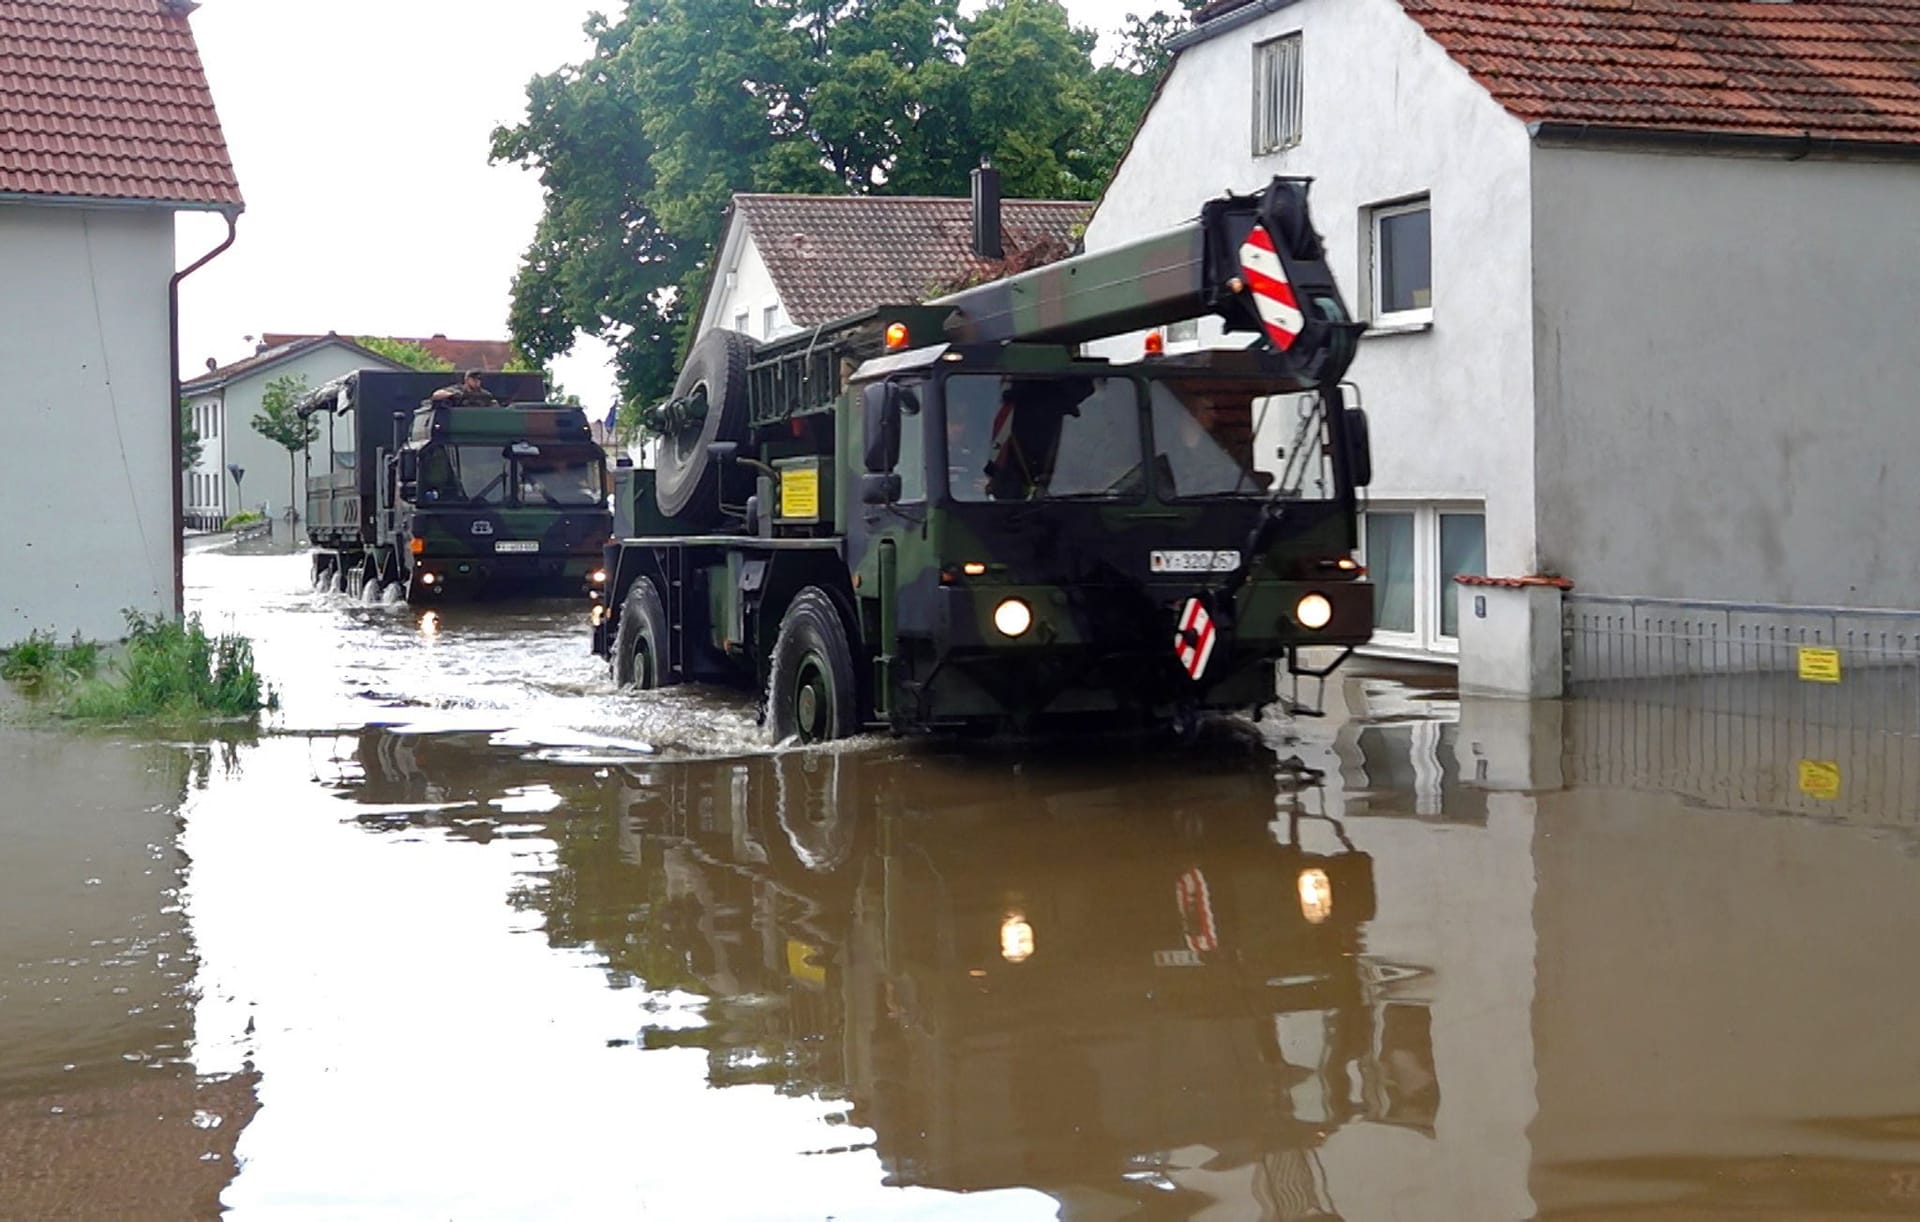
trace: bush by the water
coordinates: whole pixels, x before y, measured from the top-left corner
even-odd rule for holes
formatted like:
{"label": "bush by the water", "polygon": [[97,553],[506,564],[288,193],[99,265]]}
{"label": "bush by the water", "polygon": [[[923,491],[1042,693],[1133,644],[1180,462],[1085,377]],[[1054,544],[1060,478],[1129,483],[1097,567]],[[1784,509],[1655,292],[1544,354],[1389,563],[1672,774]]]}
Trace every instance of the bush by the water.
{"label": "bush by the water", "polygon": [[60,644],[50,633],[34,632],[24,641],[0,651],[0,677],[32,692],[93,676],[98,666],[99,646],[79,639],[77,635],[70,644]]}
{"label": "bush by the water", "polygon": [[5,651],[0,674],[33,694],[53,695],[52,711],[63,718],[92,721],[155,720],[177,722],[254,716],[260,709],[277,707],[277,695],[265,688],[256,669],[249,639],[229,633],[210,638],[197,615],[180,621],[128,611],[125,653],[110,664],[109,675],[93,677],[98,665],[98,646],[78,642],[62,647],[40,633]]}
{"label": "bush by the water", "polygon": [[224,520],[223,529],[231,530],[264,522],[266,518],[265,514],[256,510],[247,510],[234,514]]}

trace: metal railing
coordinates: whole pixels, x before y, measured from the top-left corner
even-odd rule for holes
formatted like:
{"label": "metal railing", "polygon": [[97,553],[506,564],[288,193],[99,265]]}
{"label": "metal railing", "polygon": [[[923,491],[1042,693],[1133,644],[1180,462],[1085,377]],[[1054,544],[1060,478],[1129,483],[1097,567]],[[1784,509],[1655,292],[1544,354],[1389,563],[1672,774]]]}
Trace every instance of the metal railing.
{"label": "metal railing", "polygon": [[1568,729],[1568,781],[1669,789],[1715,806],[1746,806],[1920,824],[1920,612],[1700,602],[1571,594],[1563,603]]}

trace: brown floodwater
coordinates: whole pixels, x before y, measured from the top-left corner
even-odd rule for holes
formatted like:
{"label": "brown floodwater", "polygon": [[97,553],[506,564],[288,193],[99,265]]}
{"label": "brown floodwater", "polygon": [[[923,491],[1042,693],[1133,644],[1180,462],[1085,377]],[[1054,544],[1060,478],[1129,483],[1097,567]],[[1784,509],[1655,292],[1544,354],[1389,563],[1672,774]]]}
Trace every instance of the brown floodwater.
{"label": "brown floodwater", "polygon": [[[206,552],[188,558],[189,597],[212,626],[249,632],[282,704],[256,731],[197,736],[0,732],[0,1217],[323,1218],[1528,1218],[1909,1217],[1920,1214],[1920,995],[1905,952],[1920,924],[1920,819],[1890,772],[1905,743],[1813,743],[1629,702],[1460,701],[1434,672],[1351,669],[1330,686],[1327,719],[1215,724],[1191,747],[1134,741],[1013,745],[862,739],[827,750],[777,750],[739,698],[711,692],[617,693],[586,649],[583,616],[556,604],[409,611],[306,591],[300,556]],[[1848,761],[1843,793],[1796,790],[1799,760],[1812,750]]]}

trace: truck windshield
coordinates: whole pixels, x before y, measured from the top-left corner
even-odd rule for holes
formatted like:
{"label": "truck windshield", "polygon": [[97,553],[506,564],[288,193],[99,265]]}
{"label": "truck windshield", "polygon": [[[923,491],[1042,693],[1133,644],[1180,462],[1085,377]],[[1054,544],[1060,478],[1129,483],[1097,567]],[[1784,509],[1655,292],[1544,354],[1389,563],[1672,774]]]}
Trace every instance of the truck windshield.
{"label": "truck windshield", "polygon": [[519,504],[531,506],[574,506],[597,505],[604,500],[602,463],[596,458],[574,453],[543,453],[537,456],[521,456],[516,459]]}
{"label": "truck windshield", "polygon": [[1273,497],[1301,500],[1329,500],[1336,495],[1326,445],[1324,416],[1318,394],[1259,396],[1243,382],[1210,379],[1170,378],[1150,383],[1155,482],[1159,495],[1167,499],[1228,496]]}
{"label": "truck windshield", "polygon": [[1137,390],[1129,379],[1102,377],[1009,377],[969,374],[950,377],[945,384],[947,487],[953,500],[982,501],[1136,498],[1143,494]]}

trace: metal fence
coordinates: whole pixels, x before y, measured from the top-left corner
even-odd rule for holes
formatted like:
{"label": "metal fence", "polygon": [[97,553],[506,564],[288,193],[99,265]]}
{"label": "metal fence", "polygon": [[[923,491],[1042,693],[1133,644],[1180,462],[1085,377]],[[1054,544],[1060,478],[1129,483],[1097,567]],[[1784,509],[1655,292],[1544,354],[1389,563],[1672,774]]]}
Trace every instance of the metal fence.
{"label": "metal fence", "polygon": [[1566,685],[1569,696],[1568,779],[1585,783],[1643,785],[1675,790],[1714,805],[1754,806],[1904,823],[1920,822],[1920,613],[1570,595],[1564,603]]}

